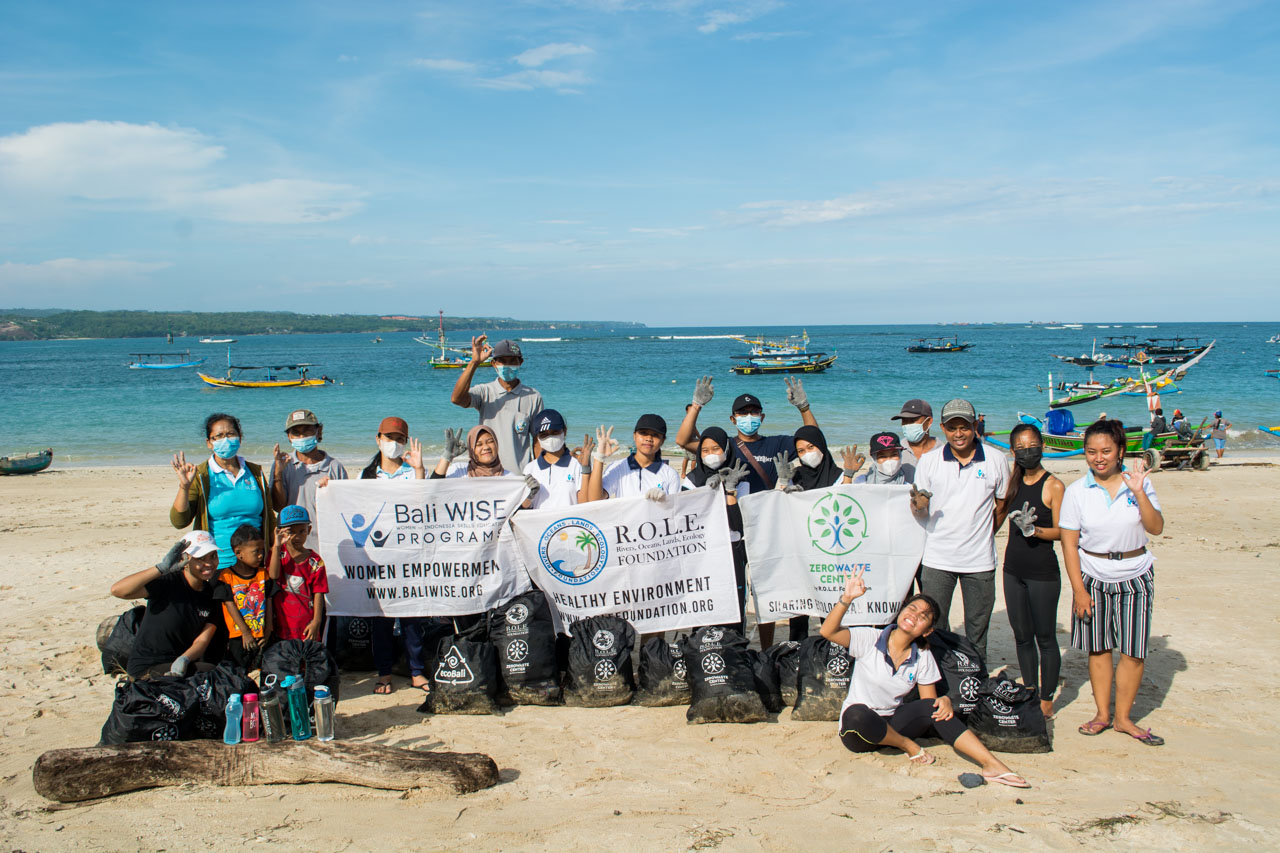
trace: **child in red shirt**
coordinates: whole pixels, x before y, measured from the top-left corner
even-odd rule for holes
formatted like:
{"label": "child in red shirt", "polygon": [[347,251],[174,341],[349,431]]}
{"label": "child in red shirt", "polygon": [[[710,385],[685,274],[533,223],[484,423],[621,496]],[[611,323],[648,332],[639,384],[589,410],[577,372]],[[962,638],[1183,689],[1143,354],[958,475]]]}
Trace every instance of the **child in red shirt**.
{"label": "child in red shirt", "polygon": [[260,667],[262,653],[272,632],[271,597],[275,587],[263,565],[265,548],[262,533],[251,525],[241,525],[232,535],[230,543],[237,560],[235,564],[219,573],[218,578],[222,583],[214,592],[214,600],[223,602],[223,613],[228,631],[227,655],[237,665],[251,671]]}
{"label": "child in red shirt", "polygon": [[268,575],[278,586],[273,600],[275,619],[275,634],[278,639],[322,640],[325,608],[324,594],[328,592],[327,574],[322,558],[304,545],[311,528],[307,510],[296,504],[281,509]]}

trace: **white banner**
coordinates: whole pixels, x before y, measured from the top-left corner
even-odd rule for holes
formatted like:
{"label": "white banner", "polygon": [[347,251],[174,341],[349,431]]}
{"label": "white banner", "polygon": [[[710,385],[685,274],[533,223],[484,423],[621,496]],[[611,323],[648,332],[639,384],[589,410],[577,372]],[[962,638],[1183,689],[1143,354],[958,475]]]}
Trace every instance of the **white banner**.
{"label": "white banner", "polygon": [[317,526],[320,556],[325,562],[329,578],[328,609],[332,615],[369,616],[455,616],[482,612],[529,588],[529,579],[517,563],[506,522],[528,493],[521,477],[503,477],[408,480],[335,480],[317,491]]}
{"label": "white banner", "polygon": [[723,492],[704,487],[670,496],[659,503],[642,498],[610,499],[557,510],[522,511],[511,519],[519,556],[535,584],[547,594],[558,631],[566,633],[572,621],[607,613],[627,620],[641,633],[737,622],[740,618]]}
{"label": "white banner", "polygon": [[847,625],[884,625],[892,620],[909,590],[923,552],[925,531],[909,510],[909,486],[872,485],[838,485],[831,488],[786,494],[775,490],[749,495],[740,501],[753,597],[760,621],[766,622],[797,615],[826,616],[841,595],[847,575],[861,566],[869,590],[850,607],[843,622]]}

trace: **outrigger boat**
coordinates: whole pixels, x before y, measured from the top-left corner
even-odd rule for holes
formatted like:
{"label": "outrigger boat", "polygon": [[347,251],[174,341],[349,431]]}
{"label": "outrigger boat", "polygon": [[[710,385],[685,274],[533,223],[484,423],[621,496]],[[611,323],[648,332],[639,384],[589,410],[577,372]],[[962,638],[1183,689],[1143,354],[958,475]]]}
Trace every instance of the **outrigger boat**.
{"label": "outrigger boat", "polygon": [[53,452],[52,447],[41,451],[11,456],[0,457],[0,475],[14,475],[33,474],[46,469],[50,466],[53,458]]}
{"label": "outrigger boat", "polygon": [[[1184,436],[1175,431],[1153,433],[1139,425],[1126,427],[1125,456],[1141,456],[1152,471],[1158,469],[1167,462],[1202,470],[1209,468],[1211,459],[1203,444],[1203,421],[1201,427]],[[1036,426],[1041,432],[1047,458],[1064,458],[1082,455],[1084,451],[1084,431],[1090,424],[1076,424],[1069,411],[1049,411],[1044,419],[1022,412],[1018,413],[1019,421]],[[1008,437],[1008,432],[994,432],[985,436],[983,441],[1008,451],[1009,443],[998,436]]]}
{"label": "outrigger boat", "polygon": [[779,341],[772,341],[761,338],[748,338],[744,336],[730,335],[726,337],[752,347],[748,356],[773,356],[789,354],[807,354],[809,338],[805,329],[801,336],[790,336]]}
{"label": "outrigger boat", "polygon": [[960,342],[958,336],[951,337],[939,337],[914,339],[914,343],[905,349],[910,353],[939,353],[962,352],[967,350],[974,345],[970,342]]}
{"label": "outrigger boat", "polygon": [[837,359],[837,355],[819,352],[763,356],[748,354],[731,356],[743,362],[731,366],[731,371],[740,375],[775,374],[784,373],[820,373],[830,367]]}
{"label": "outrigger boat", "polygon": [[1257,428],[1261,432],[1276,438],[1280,438],[1280,426],[1272,426],[1270,427],[1261,425]]}
{"label": "outrigger boat", "polygon": [[204,362],[205,358],[193,358],[188,350],[181,353],[131,353],[131,361],[126,365],[131,369],[172,369],[198,366]]}
{"label": "outrigger boat", "polygon": [[[227,372],[226,377],[216,377],[197,372],[198,377],[207,384],[216,387],[264,388],[305,387],[323,386],[334,381],[326,376],[315,378],[308,377],[309,369],[318,365],[311,363],[299,363],[268,365],[232,365],[229,346]],[[251,371],[265,371],[265,377],[258,379],[239,378],[240,374]],[[298,374],[294,376],[282,377],[278,375],[279,370]]]}
{"label": "outrigger boat", "polygon": [[[413,340],[424,345],[439,348],[440,352],[438,356],[433,356],[428,362],[433,369],[460,369],[466,367],[470,361],[470,349],[449,344],[446,339],[443,323],[443,310],[439,310],[438,337],[434,341],[427,337],[426,332]],[[492,359],[487,359],[479,366],[492,366]],[[450,356],[446,353],[455,353],[459,355]]]}

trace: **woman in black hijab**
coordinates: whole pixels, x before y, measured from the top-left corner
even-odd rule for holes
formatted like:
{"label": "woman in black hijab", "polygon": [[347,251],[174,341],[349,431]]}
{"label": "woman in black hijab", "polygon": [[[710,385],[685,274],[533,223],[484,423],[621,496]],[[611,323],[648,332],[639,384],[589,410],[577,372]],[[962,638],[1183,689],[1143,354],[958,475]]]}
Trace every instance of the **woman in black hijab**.
{"label": "woman in black hijab", "polygon": [[727,433],[719,427],[711,426],[700,435],[696,461],[682,483],[682,489],[692,489],[707,485],[724,488],[740,615],[740,623],[720,627],[734,628],[746,636],[745,621],[745,585],[746,554],[743,539],[743,521],[737,498],[748,493],[747,484],[743,481],[748,471],[744,462],[738,461],[727,467],[729,440]]}
{"label": "woman in black hijab", "polygon": [[823,488],[833,485],[840,481],[843,471],[830,452],[824,435],[818,427],[806,425],[798,429],[794,434],[795,452],[800,463],[792,473],[792,485],[800,487],[801,491]]}

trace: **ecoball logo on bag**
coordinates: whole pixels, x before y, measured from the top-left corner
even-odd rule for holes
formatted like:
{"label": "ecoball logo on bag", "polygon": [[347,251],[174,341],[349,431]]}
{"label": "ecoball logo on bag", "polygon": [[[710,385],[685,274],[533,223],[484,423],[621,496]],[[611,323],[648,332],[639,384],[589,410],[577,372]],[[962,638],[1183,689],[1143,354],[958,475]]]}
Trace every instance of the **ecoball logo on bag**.
{"label": "ecoball logo on bag", "polygon": [[868,524],[865,512],[857,500],[847,496],[828,493],[815,502],[809,513],[807,521],[807,532],[813,547],[825,554],[837,557],[848,555],[856,551],[868,536],[867,528]]}
{"label": "ecoball logo on bag", "polygon": [[447,654],[443,657],[438,665],[434,678],[439,682],[456,685],[468,684],[474,681],[474,675],[466,659],[459,651],[455,645],[451,645]]}
{"label": "ecoball logo on bag", "polygon": [[592,522],[579,518],[564,518],[550,525],[539,538],[538,555],[545,570],[562,583],[577,585],[587,583],[599,575],[608,559],[608,543],[602,531]]}

